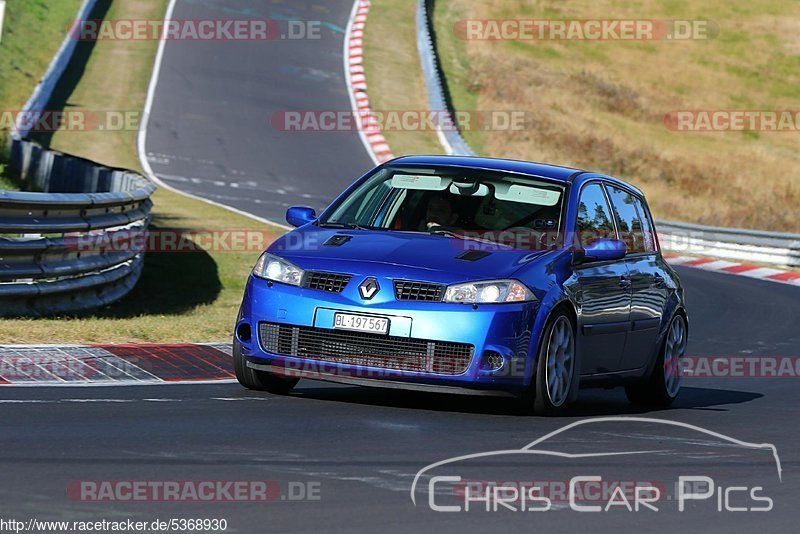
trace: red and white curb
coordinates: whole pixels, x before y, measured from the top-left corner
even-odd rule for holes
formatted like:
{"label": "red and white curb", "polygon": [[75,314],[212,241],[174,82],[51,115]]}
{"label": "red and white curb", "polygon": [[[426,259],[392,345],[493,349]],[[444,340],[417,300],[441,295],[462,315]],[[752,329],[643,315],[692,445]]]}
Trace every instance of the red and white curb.
{"label": "red and white curb", "polygon": [[664,253],[664,259],[672,265],[678,265],[734,275],[744,276],[768,281],[800,286],[800,273],[791,271],[762,266],[707,257],[685,256],[674,254]]}
{"label": "red and white curb", "polygon": [[18,385],[32,386],[43,385],[64,385],[68,386],[97,385],[125,385],[203,383],[218,383],[224,381],[231,381],[235,378],[230,343],[202,344],[181,343],[177,344],[115,344],[93,345],[12,345],[0,346],[0,387]]}
{"label": "red and white curb", "polygon": [[367,92],[367,86],[363,62],[363,38],[364,30],[371,3],[367,0],[356,0],[354,4],[346,30],[344,44],[345,76],[353,113],[357,120],[359,128],[359,134],[365,147],[375,163],[381,163],[393,159],[393,155],[385,138],[377,126],[378,122],[372,110]]}

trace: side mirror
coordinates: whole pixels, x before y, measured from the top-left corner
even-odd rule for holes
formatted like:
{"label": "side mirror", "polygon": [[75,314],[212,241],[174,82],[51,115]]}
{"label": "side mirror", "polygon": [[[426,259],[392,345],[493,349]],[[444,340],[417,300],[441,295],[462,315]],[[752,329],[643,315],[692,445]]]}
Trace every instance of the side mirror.
{"label": "side mirror", "polygon": [[286,215],[286,221],[291,225],[295,227],[299,227],[305,224],[315,221],[317,217],[314,209],[306,206],[293,206],[288,209]]}
{"label": "side mirror", "polygon": [[613,261],[622,259],[625,257],[627,250],[626,244],[623,240],[606,238],[599,238],[581,251],[576,252],[576,259],[578,263],[584,263],[596,261]]}

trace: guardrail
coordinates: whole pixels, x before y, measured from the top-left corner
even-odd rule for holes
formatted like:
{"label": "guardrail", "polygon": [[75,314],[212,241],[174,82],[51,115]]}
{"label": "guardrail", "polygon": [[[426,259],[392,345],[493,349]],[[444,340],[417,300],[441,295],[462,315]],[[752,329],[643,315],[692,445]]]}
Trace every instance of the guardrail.
{"label": "guardrail", "polygon": [[109,304],[127,294],[139,279],[143,263],[143,252],[131,246],[118,251],[111,247],[81,247],[81,238],[89,236],[96,243],[120,230],[133,234],[146,231],[150,219],[151,199],[155,186],[140,174],[131,171],[106,167],[87,160],[45,149],[32,141],[13,138],[11,146],[11,169],[23,183],[43,192],[0,191],[0,316],[41,315],[81,311]]}
{"label": "guardrail", "polygon": [[[730,259],[752,261],[778,265],[800,266],[800,234],[777,233],[765,231],[705,226],[694,224],[666,221],[657,221],[659,240],[663,249],[687,254],[706,255]],[[430,110],[449,115],[450,122],[457,125],[441,63],[436,51],[435,32],[432,22],[433,3],[429,0],[418,0],[416,19],[417,42]],[[436,131],[447,154],[470,156],[476,155],[456,127]]]}
{"label": "guardrail", "polygon": [[[421,61],[423,75],[426,82],[428,106],[431,111],[435,111],[441,116],[447,116],[448,122],[457,126],[458,124],[450,102],[445,77],[436,51],[435,34],[432,23],[432,5],[426,0],[418,0],[416,17],[417,37],[417,46]],[[442,145],[448,155],[458,155],[475,156],[474,152],[462,136],[458,128],[437,129],[437,134]]]}
{"label": "guardrail", "polygon": [[[45,315],[83,311],[106,305],[126,295],[138,281],[143,267],[144,252],[135,246],[113,247],[116,232],[128,239],[145,233],[150,220],[151,200],[155,185],[138,173],[123,169],[110,168],[85,159],[49,150],[26,138],[28,131],[20,124],[10,141],[10,169],[28,190],[41,192],[0,191],[0,316]],[[21,117],[46,108],[58,81],[66,70],[78,42],[67,33],[54,58],[23,109]],[[76,20],[88,19],[97,0],[83,0]]]}
{"label": "guardrail", "polygon": [[656,221],[660,242],[663,249],[686,254],[705,255],[722,258],[796,267],[800,267],[800,234],[780,233],[744,229],[704,226],[695,224],[664,221]]}

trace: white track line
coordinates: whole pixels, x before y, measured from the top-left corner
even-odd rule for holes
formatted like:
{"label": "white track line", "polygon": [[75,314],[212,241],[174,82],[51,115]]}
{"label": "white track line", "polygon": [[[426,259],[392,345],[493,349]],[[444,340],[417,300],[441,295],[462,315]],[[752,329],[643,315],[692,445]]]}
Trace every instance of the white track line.
{"label": "white track line", "polygon": [[137,142],[139,161],[147,177],[159,186],[189,198],[222,208],[265,224],[273,225],[286,230],[292,229],[290,226],[267,219],[242,210],[189,193],[177,189],[160,180],[154,172],[147,158],[146,145],[149,120],[160,76],[167,41],[166,36],[168,29],[168,22],[172,19],[177,0],[170,0],[164,19],[164,27],[162,37],[159,42],[143,112],[143,116],[138,133]]}
{"label": "white track line", "polygon": [[92,387],[147,386],[188,385],[201,385],[228,384],[237,383],[237,379],[219,379],[217,380],[183,380],[179,381],[145,380],[139,381],[121,380],[117,381],[67,382],[17,382],[0,385],[0,391],[6,388],[26,388],[49,387],[65,388],[76,387]]}

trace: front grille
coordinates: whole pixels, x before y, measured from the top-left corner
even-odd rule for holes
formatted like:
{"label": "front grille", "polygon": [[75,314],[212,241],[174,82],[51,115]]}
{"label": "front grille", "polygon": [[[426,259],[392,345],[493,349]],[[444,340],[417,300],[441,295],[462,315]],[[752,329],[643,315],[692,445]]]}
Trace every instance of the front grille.
{"label": "front grille", "polygon": [[468,344],[414,339],[392,336],[261,322],[258,327],[261,346],[265,351],[276,354],[329,362],[364,366],[395,370],[402,370],[451,375],[461,374],[466,371],[472,359],[474,347]]}
{"label": "front grille", "polygon": [[395,296],[397,300],[439,302],[443,299],[446,288],[444,285],[432,283],[407,281],[403,280],[395,280],[394,284]]}
{"label": "front grille", "polygon": [[335,293],[341,293],[352,277],[351,275],[347,275],[335,273],[317,272],[308,272],[305,279],[304,286],[308,288]]}

